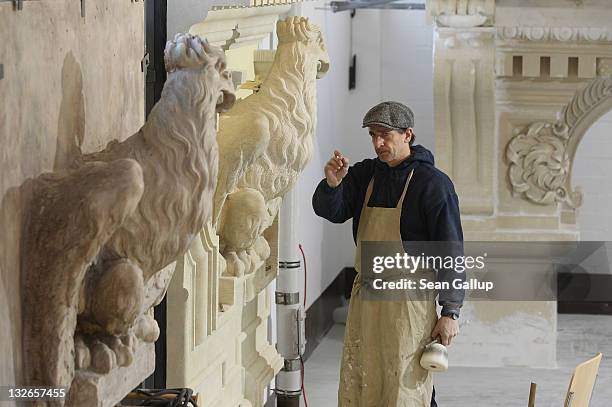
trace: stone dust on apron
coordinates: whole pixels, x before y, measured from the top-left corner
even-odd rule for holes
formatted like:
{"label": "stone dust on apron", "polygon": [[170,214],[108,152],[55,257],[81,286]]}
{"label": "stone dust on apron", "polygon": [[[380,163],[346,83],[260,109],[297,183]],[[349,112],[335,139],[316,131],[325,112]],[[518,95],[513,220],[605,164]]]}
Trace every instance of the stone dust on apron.
{"label": "stone dust on apron", "polygon": [[433,383],[432,374],[420,366],[420,358],[425,345],[431,342],[430,335],[437,321],[437,317],[434,300],[428,301],[368,301],[363,299],[361,293],[361,241],[401,241],[400,224],[402,206],[414,169],[408,177],[402,194],[396,208],[367,207],[373,188],[373,177],[369,184],[363,204],[357,235],[357,248],[355,258],[355,265],[357,276],[353,285],[345,331],[338,399],[338,407],[430,407]]}

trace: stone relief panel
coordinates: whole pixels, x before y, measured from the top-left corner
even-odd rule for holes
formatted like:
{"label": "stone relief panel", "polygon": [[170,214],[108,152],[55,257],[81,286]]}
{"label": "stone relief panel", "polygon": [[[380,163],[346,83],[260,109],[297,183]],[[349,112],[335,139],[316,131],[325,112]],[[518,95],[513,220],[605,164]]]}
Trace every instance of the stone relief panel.
{"label": "stone relief panel", "polygon": [[520,194],[534,203],[546,205],[558,202],[565,202],[574,208],[581,202],[579,193],[570,193],[564,188],[566,180],[569,174],[570,162],[566,149],[568,133],[567,128],[557,123],[535,122],[515,136],[508,145],[506,151],[506,158],[510,164],[508,173],[510,183],[515,194]]}
{"label": "stone relief panel", "polygon": [[[4,287],[0,306],[3,310],[3,333],[0,337],[0,383],[23,385],[22,295],[20,271],[21,257],[29,255],[22,248],[22,217],[26,204],[16,191],[28,178],[34,178],[45,172],[63,169],[75,153],[100,151],[110,140],[125,138],[137,131],[144,122],[144,76],[140,68],[144,44],[144,2],[126,2],[118,0],[98,0],[95,7],[88,8],[86,18],[80,17],[79,2],[67,0],[24,2],[22,10],[17,10],[13,1],[0,2],[0,51],[3,67],[0,83],[0,223],[0,277]],[[2,406],[13,406],[7,400]]]}
{"label": "stone relief panel", "polygon": [[234,90],[223,52],[198,37],[187,34],[178,36],[167,44],[165,58],[168,77],[160,99],[142,128],[123,142],[112,142],[102,151],[78,157],[72,168],[42,175],[23,185],[23,192],[29,196],[28,216],[24,219],[24,252],[29,254],[21,262],[25,285],[24,307],[24,362],[26,384],[70,387],[67,406],[112,406],[153,371],[153,345],[159,334],[159,328],[152,316],[152,309],[164,296],[174,270],[174,261],[187,250],[212,213],[212,197],[216,186],[218,155],[215,122],[216,113],[229,109],[234,103]]}

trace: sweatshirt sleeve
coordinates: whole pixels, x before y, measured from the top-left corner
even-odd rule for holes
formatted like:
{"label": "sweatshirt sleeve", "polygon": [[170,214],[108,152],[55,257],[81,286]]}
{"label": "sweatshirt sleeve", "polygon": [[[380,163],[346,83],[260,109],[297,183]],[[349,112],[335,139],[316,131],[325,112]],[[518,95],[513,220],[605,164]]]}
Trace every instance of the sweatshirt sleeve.
{"label": "sweatshirt sleeve", "polygon": [[[441,249],[437,250],[437,255],[450,256],[456,258],[464,255],[463,246],[463,235],[460,218],[460,214],[458,198],[451,183],[450,188],[446,189],[445,193],[437,203],[428,209],[426,214],[428,233],[432,242]],[[462,306],[465,295],[465,290],[453,288],[453,280],[458,279],[465,281],[465,272],[455,269],[442,269],[437,272],[436,280],[439,282],[446,282],[451,289],[439,291],[439,304],[445,309],[457,309]]]}
{"label": "sweatshirt sleeve", "polygon": [[334,223],[342,223],[353,217],[355,208],[360,204],[361,195],[367,171],[367,166],[363,160],[350,167],[348,172],[339,185],[335,189],[329,186],[325,178],[319,183],[312,197],[312,204],[314,211],[317,215],[326,219]]}

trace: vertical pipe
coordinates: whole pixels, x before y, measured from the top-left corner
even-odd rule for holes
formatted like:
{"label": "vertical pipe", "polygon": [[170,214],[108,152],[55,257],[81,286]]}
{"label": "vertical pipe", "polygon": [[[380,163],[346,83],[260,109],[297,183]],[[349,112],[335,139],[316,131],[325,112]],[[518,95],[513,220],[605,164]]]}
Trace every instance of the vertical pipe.
{"label": "vertical pipe", "polygon": [[276,282],[276,291],[275,295],[276,303],[277,329],[277,349],[286,362],[276,378],[277,406],[281,407],[298,406],[301,393],[301,377],[300,350],[298,344],[298,339],[300,334],[297,320],[301,307],[299,291],[300,287],[300,275],[301,263],[298,250],[297,233],[295,225],[297,218],[297,199],[295,190],[291,190],[285,196],[281,206],[279,219],[280,223],[279,240],[279,272]]}

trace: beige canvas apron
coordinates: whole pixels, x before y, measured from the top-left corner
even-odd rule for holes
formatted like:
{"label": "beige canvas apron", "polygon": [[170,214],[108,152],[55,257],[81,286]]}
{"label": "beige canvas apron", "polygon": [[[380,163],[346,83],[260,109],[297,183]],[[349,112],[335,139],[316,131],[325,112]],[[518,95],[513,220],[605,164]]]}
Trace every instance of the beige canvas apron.
{"label": "beige canvas apron", "polygon": [[363,205],[357,233],[357,249],[355,259],[355,265],[357,276],[353,285],[345,333],[338,397],[338,407],[429,407],[430,403],[433,383],[431,373],[421,367],[419,361],[425,345],[431,342],[430,335],[437,320],[434,300],[428,301],[364,301],[361,297],[361,241],[401,241],[400,222],[402,205],[414,170],[408,177],[402,194],[395,208],[367,207],[372,192],[373,178],[369,183]]}

